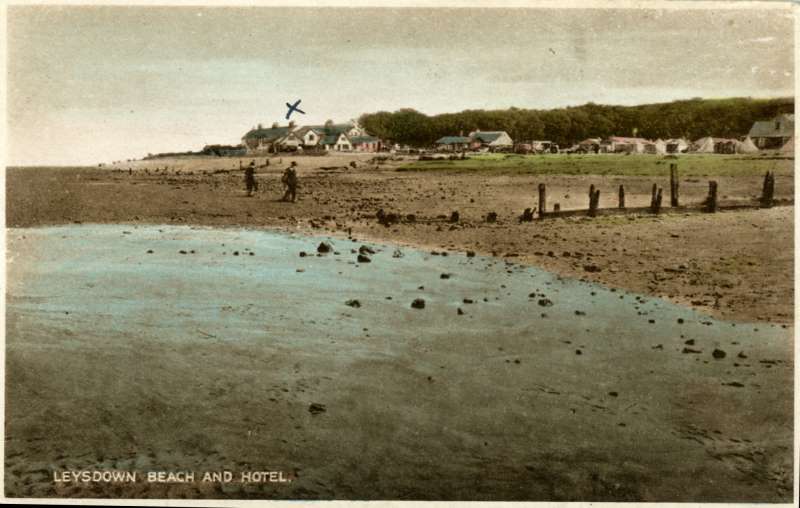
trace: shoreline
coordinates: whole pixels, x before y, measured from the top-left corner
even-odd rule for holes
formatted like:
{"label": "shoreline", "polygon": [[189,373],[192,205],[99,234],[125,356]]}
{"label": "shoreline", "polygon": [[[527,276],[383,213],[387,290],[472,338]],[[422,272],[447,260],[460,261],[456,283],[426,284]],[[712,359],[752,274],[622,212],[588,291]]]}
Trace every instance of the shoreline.
{"label": "shoreline", "polygon": [[[529,262],[526,257],[515,257],[499,256],[483,250],[459,249],[444,249],[432,243],[399,241],[375,235],[351,237],[339,230],[299,227],[295,229],[277,225],[263,225],[258,227],[234,224],[213,225],[207,224],[178,224],[142,222],[65,222],[22,227],[8,227],[7,230],[35,229],[69,226],[114,226],[175,227],[193,229],[232,231],[236,230],[252,232],[264,232],[282,234],[293,237],[299,235],[316,241],[325,238],[377,245],[388,248],[407,248],[416,250],[424,254],[435,252],[444,253],[445,256],[458,253],[464,255],[468,252],[474,252],[476,256],[505,262],[506,264],[534,268],[550,274],[558,278],[568,279],[577,282],[584,282],[596,284],[606,289],[613,289],[649,298],[657,298],[693,311],[705,317],[739,325],[756,324],[765,324],[792,330],[795,322],[786,323],[739,319],[695,307],[689,300],[650,294],[619,285],[609,284],[601,280],[594,280],[584,277],[578,277],[573,272],[548,269],[540,264]],[[317,245],[311,245],[310,249],[315,249]]]}
{"label": "shoreline", "polygon": [[[325,161],[309,158],[299,160],[300,200],[291,204],[278,201],[280,164],[275,164],[261,177],[262,189],[252,197],[246,197],[240,173],[210,174],[183,160],[180,171],[174,168],[155,174],[139,166],[129,174],[94,170],[8,170],[7,175],[7,225],[29,227],[80,223],[159,224],[267,230],[344,238],[348,236],[425,250],[470,251],[539,268],[557,274],[668,300],[725,320],[793,324],[794,208],[782,206],[769,209],[724,211],[714,214],[678,213],[566,217],[521,223],[516,220],[526,207],[535,207],[534,192],[538,183],[547,183],[549,206],[559,201],[563,210],[585,206],[587,189],[591,183],[603,193],[601,207],[613,204],[617,186],[624,184],[630,207],[648,203],[655,179],[619,176],[605,177],[487,174],[452,174],[396,172],[390,169],[404,161],[391,162],[376,171],[368,165],[335,174],[318,172],[316,168]],[[721,199],[748,200],[759,192],[762,176],[720,177]],[[707,181],[685,177],[681,182],[681,198],[683,203],[699,203],[707,193]],[[384,227],[374,218],[379,209],[404,216],[414,214],[418,220]],[[779,175],[776,199],[787,199],[794,195],[793,177]],[[461,214],[457,224],[446,221],[454,210]],[[498,213],[493,224],[484,219],[488,212]]]}

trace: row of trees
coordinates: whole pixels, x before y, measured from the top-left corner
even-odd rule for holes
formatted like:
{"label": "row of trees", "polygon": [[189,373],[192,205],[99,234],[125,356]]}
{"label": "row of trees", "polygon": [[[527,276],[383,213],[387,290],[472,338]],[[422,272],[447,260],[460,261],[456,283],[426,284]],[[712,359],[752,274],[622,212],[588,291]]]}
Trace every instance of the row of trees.
{"label": "row of trees", "polygon": [[414,146],[429,146],[442,136],[464,134],[477,130],[504,130],[516,141],[549,140],[566,147],[590,137],[635,136],[653,139],[682,137],[691,140],[710,135],[717,137],[736,137],[746,135],[755,120],[769,119],[780,113],[791,113],[794,109],[794,98],[766,99],[738,98],[709,100],[697,99],[633,106],[610,106],[591,103],[579,106],[547,110],[538,110],[513,108],[502,110],[473,110],[429,116],[413,109],[363,114],[358,121],[368,132],[383,139]]}

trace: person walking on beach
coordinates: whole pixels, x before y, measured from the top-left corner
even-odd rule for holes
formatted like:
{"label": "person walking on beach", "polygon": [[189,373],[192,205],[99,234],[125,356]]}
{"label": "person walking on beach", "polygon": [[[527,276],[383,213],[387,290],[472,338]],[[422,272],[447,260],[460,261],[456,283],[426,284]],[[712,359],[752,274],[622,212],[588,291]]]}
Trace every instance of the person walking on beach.
{"label": "person walking on beach", "polygon": [[286,188],[285,193],[281,200],[286,201],[296,202],[296,196],[298,184],[297,174],[295,168],[297,164],[295,161],[292,161],[290,166],[285,170],[281,180]]}
{"label": "person walking on beach", "polygon": [[258,186],[255,177],[255,161],[251,161],[250,165],[245,169],[245,183],[248,197],[252,196],[253,192],[258,190]]}

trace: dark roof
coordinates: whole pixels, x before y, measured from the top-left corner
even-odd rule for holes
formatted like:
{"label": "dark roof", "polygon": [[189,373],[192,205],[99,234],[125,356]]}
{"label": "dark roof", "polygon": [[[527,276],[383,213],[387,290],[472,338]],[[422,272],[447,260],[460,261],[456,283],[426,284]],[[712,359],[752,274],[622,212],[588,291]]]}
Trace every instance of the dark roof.
{"label": "dark roof", "polygon": [[345,133],[353,128],[353,124],[345,123],[343,124],[333,124],[328,126],[322,125],[304,126],[303,128],[305,133],[305,130],[313,130],[317,133],[321,135],[325,134],[327,135]]}
{"label": "dark roof", "polygon": [[496,140],[504,134],[507,134],[503,131],[482,131],[473,133],[473,137],[485,143],[490,143]]}
{"label": "dark roof", "polygon": [[320,144],[327,145],[332,145],[336,144],[340,136],[340,134],[328,134],[321,138],[320,143]]}
{"label": "dark roof", "polygon": [[380,141],[379,138],[372,136],[366,135],[368,136],[357,136],[350,138],[350,140],[352,144],[366,143],[375,143]]}
{"label": "dark roof", "polygon": [[762,121],[756,121],[749,132],[749,136],[752,138],[758,137],[762,138],[777,137],[791,137],[794,133],[794,115],[788,114],[783,114],[772,120]]}
{"label": "dark roof", "polygon": [[283,126],[285,127],[253,129],[244,135],[244,139],[261,139],[274,140],[286,136],[290,132],[290,128],[287,126]]}
{"label": "dark roof", "polygon": [[434,142],[437,144],[443,144],[447,145],[452,144],[466,144],[470,142],[470,138],[461,136],[445,136]]}

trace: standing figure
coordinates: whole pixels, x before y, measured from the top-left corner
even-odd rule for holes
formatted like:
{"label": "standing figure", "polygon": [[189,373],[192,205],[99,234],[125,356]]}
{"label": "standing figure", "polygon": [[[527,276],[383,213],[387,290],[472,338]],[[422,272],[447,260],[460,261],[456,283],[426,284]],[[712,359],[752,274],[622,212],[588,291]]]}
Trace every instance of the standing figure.
{"label": "standing figure", "polygon": [[282,197],[282,201],[288,201],[295,202],[298,184],[297,174],[295,169],[294,169],[297,164],[294,160],[290,166],[285,170],[281,180],[286,188],[284,196]]}
{"label": "standing figure", "polygon": [[252,196],[252,193],[258,189],[257,183],[255,179],[255,163],[253,160],[245,170],[245,183],[248,197]]}

